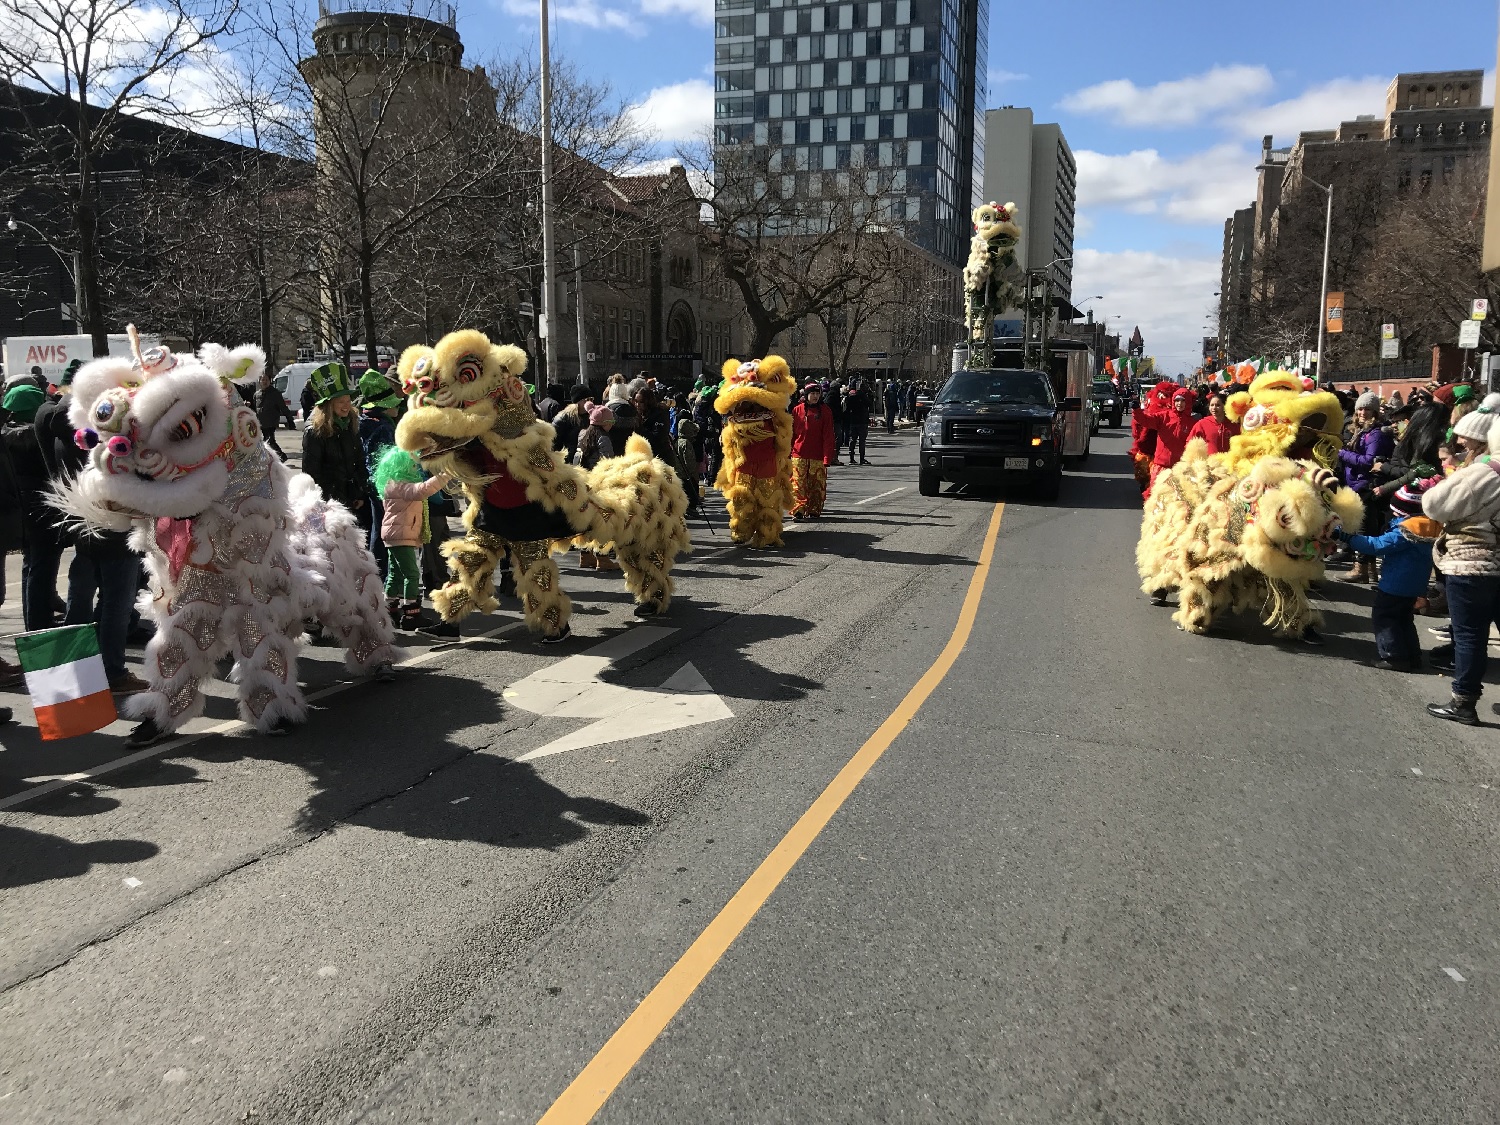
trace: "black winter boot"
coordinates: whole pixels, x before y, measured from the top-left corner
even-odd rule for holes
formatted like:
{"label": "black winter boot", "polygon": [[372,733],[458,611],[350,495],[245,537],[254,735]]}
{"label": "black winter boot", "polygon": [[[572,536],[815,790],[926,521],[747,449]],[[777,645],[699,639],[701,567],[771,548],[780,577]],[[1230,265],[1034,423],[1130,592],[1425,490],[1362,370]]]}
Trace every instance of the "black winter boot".
{"label": "black winter boot", "polygon": [[1436,717],[1470,726],[1478,726],[1479,722],[1476,709],[1476,701],[1460,699],[1454,696],[1448,704],[1428,704],[1426,709],[1428,713]]}

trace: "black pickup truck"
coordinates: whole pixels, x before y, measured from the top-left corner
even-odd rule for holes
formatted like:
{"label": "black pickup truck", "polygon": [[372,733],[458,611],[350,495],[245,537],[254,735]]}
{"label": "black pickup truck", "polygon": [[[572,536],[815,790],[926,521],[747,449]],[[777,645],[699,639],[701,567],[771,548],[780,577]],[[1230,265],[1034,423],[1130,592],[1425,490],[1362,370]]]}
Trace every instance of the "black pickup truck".
{"label": "black pickup truck", "polygon": [[1042,499],[1056,499],[1062,481],[1065,423],[1069,413],[1082,410],[1081,398],[1056,399],[1052,380],[1043,372],[1026,369],[982,369],[956,372],[943,387],[922,426],[919,459],[919,492],[925,496],[937,496],[944,482],[974,484],[1003,484],[1029,481]]}

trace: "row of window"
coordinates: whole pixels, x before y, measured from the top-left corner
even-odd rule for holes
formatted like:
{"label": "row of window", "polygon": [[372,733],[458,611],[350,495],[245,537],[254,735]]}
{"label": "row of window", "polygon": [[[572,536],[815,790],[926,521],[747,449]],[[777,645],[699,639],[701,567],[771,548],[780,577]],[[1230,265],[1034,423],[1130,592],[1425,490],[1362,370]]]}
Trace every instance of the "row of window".
{"label": "row of window", "polygon": [[857,143],[791,144],[772,154],[769,167],[773,171],[802,171],[868,168],[894,169],[904,165],[909,169],[941,164],[937,141],[912,139]]}
{"label": "row of window", "polygon": [[616,359],[624,352],[642,352],[646,350],[646,315],[643,309],[626,307],[594,305],[590,336],[597,341],[603,356],[609,359]]}
{"label": "row of window", "polygon": [[459,60],[459,48],[414,39],[408,44],[402,35],[391,33],[364,33],[351,35],[342,33],[335,35],[329,35],[322,38],[318,47],[340,52],[353,51],[384,53],[397,53],[407,48],[414,57],[441,62],[450,62],[456,64]]}
{"label": "row of window", "polygon": [[885,140],[904,140],[911,136],[922,140],[933,135],[936,118],[932,113],[918,114],[894,114],[773,121],[767,123],[767,143],[779,143],[784,145],[837,143]]}
{"label": "row of window", "polygon": [[[931,89],[918,83],[907,86],[863,87],[825,91],[820,90],[764,95],[720,95],[715,102],[715,118],[721,120],[749,117],[777,119],[795,117],[818,117],[835,114],[901,113],[908,110],[920,111],[932,102],[926,91]],[[926,124],[914,122],[911,131],[914,135],[935,131],[938,114],[930,111],[911,115]]]}
{"label": "row of window", "polygon": [[768,0],[715,0],[715,9],[719,12],[748,13],[753,7],[758,25],[767,29],[757,34],[795,34],[837,29],[844,30],[908,25],[914,22],[912,0],[869,0],[865,2],[830,5],[796,5],[802,9],[771,12],[771,8],[794,9],[792,4],[773,3]]}

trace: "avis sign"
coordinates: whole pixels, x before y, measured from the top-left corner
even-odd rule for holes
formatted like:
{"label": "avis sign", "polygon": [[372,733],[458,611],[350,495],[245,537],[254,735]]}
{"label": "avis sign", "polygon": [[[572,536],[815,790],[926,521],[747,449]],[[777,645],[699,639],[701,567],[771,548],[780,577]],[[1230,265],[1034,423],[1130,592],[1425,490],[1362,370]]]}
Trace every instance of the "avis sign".
{"label": "avis sign", "polygon": [[[37,368],[49,383],[58,383],[67,367],[73,360],[87,361],[92,358],[92,338],[85,335],[31,337],[13,336],[4,340],[4,361],[6,377],[30,373]],[[125,334],[113,334],[108,337],[109,355],[127,356],[131,354],[129,340]],[[157,346],[158,337],[142,335],[142,348]]]}

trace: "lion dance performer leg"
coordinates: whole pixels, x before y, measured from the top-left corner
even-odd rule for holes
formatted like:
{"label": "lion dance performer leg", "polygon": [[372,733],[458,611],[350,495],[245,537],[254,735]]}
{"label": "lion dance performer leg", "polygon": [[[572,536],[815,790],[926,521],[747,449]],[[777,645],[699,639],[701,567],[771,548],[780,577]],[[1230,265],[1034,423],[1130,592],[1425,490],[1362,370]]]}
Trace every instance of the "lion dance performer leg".
{"label": "lion dance performer leg", "polygon": [[260,348],[204,346],[196,356],[154,348],[142,354],[132,327],[135,358],[111,357],[93,361],[78,371],[70,413],[79,446],[90,452],[86,468],[54,497],[59,507],[84,523],[117,530],[133,529],[132,545],[144,555],[151,586],[140,607],[157,625],[142,668],[150,688],[126,701],[126,713],[140,720],[130,744],[145,747],[166,738],[203,710],[202,682],[226,654],[234,658],[240,717],[265,734],[283,734],[308,717],[296,670],[297,646],[304,620],[314,617],[345,644],[350,670],[387,675],[396,656],[375,563],[349,510],[325,499],[311,478],[288,470],[266,447],[255,414],[240,398],[234,383],[258,378],[266,362]]}
{"label": "lion dance performer leg", "polygon": [[782,518],[790,503],[792,492],[790,460],[793,422],[787,406],[796,387],[784,358],[769,356],[743,363],[731,359],[722,366],[725,379],[713,405],[724,421],[721,439],[724,456],[715,485],[725,496],[732,540],[756,547],[782,546]]}
{"label": "lion dance performer leg", "polygon": [[604,460],[590,472],[569,464],[553,448],[554,428],[536,417],[524,383],[525,353],[512,345],[494,345],[479,331],[452,332],[432,347],[410,346],[397,365],[411,408],[397,428],[397,444],[417,456],[426,469],[454,475],[468,499],[464,537],[442,545],[454,579],[433,597],[444,624],[455,628],[468,614],[498,609],[493,587],[495,569],[508,552],[527,626],[546,641],[558,641],[570,634],[571,601],[562,589],[553,553],[575,545],[597,552],[616,551],[640,617],[666,611],[674,589],[670,571],[677,555],[691,550],[685,522],[686,496],[674,470],[653,458],[648,440],[632,435],[623,456]]}

